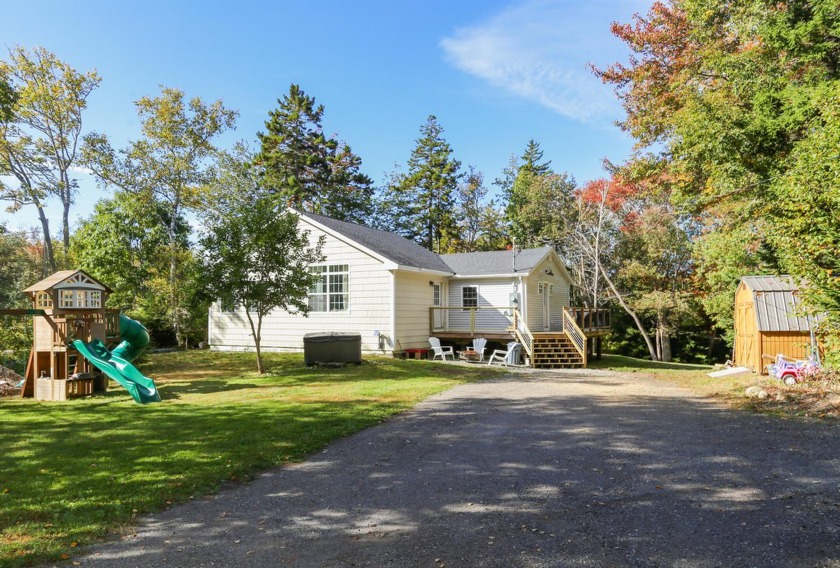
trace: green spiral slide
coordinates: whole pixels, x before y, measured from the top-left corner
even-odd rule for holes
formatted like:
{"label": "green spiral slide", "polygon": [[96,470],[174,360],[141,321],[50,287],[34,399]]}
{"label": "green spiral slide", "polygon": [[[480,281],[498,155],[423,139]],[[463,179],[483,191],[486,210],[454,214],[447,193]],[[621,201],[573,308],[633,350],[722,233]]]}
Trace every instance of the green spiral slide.
{"label": "green spiral slide", "polygon": [[110,352],[98,338],[86,344],[80,340],[74,340],[73,345],[88,361],[122,386],[129,392],[136,402],[141,403],[160,402],[160,396],[157,388],[153,380],[141,374],[130,362],[140,355],[149,343],[149,333],[141,323],[121,314],[119,317],[122,342]]}

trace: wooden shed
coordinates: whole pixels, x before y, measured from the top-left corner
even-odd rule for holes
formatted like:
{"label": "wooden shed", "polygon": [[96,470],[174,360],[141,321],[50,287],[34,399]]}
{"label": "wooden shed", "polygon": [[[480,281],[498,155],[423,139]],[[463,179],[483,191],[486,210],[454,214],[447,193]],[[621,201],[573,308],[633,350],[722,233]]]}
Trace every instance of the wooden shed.
{"label": "wooden shed", "polygon": [[748,276],[741,279],[735,295],[735,338],[734,365],[750,368],[757,372],[763,372],[765,366],[774,361],[777,354],[796,359],[806,359],[811,353],[811,330],[817,319],[803,314],[798,296],[799,286],[789,275],[776,276]]}

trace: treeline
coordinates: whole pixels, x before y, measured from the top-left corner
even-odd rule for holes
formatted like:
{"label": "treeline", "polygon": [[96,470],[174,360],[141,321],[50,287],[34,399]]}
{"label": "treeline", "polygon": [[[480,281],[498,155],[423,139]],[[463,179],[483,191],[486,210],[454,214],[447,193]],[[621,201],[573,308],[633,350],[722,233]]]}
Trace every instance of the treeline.
{"label": "treeline", "polygon": [[[574,305],[613,309],[614,330],[608,349],[661,360],[721,361],[731,353],[734,290],[741,275],[785,272],[810,282],[802,298],[811,309],[829,313],[824,332],[830,338],[835,328],[840,281],[833,277],[837,256],[838,128],[838,10],[833,2],[705,2],[678,0],[654,5],[649,14],[613,28],[633,53],[629,62],[594,71],[615,87],[628,113],[622,125],[638,142],[635,154],[624,164],[605,163],[606,178],[578,184],[571,174],[556,170],[533,139],[489,184],[481,172],[458,161],[437,118],[429,115],[407,160],[376,187],[347,142],[327,135],[321,126],[325,109],[295,84],[277,101],[256,141],[221,150],[215,144],[218,135],[234,126],[237,112],[169,88],[136,102],[142,129],[139,139],[115,149],[104,133],[83,133],[81,121],[88,95],[100,82],[96,73],[78,73],[45,50],[16,48],[0,69],[0,172],[14,181],[0,187],[0,196],[14,208],[37,207],[41,223],[39,236],[0,233],[4,245],[23,252],[26,266],[0,281],[0,298],[7,302],[35,276],[66,267],[82,267],[117,291],[110,301],[150,325],[159,344],[193,344],[204,337],[209,301],[204,243],[225,244],[207,232],[230,225],[231,215],[248,215],[242,197],[281,213],[289,206],[396,232],[438,253],[554,245],[575,279]],[[75,166],[87,168],[112,195],[99,201],[93,214],[72,230],[66,223],[78,189],[70,174]],[[54,242],[44,201],[54,195],[62,204],[59,239]]]}

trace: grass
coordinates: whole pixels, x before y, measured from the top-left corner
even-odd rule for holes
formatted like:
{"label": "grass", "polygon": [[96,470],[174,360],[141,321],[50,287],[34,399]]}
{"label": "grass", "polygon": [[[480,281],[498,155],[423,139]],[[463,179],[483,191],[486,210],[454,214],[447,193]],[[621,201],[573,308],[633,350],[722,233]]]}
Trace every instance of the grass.
{"label": "grass", "polygon": [[[710,366],[673,363],[661,363],[615,355],[604,355],[600,361],[591,361],[590,367],[607,369],[629,373],[638,372],[677,384],[698,394],[722,401],[735,408],[784,417],[800,417],[830,419],[840,419],[840,374],[833,372],[823,373],[806,382],[788,386],[775,378],[751,373],[714,378],[707,375],[714,368]],[[766,394],[763,398],[747,397],[745,393],[747,386],[760,386]]]}
{"label": "grass", "polygon": [[316,369],[304,367],[301,354],[266,354],[267,375],[256,375],[253,355],[194,351],[151,355],[140,366],[142,372],[156,380],[163,402],[137,406],[126,392],[111,382],[108,394],[64,402],[36,402],[30,399],[1,399],[0,410],[0,566],[21,566],[69,557],[74,548],[126,530],[135,517],[217,491],[223,483],[246,480],[267,467],[298,460],[335,439],[380,422],[429,396],[461,383],[477,380],[497,371],[488,368],[372,358],[361,365],[337,369]]}
{"label": "grass", "polygon": [[735,406],[740,406],[744,399],[744,390],[749,386],[757,384],[757,376],[753,374],[736,375],[714,378],[707,375],[715,368],[707,365],[656,362],[617,355],[608,355],[604,354],[600,361],[594,360],[590,361],[590,367],[607,369],[629,373],[637,372],[653,376],[658,379],[667,381],[689,389],[698,394],[725,401]]}

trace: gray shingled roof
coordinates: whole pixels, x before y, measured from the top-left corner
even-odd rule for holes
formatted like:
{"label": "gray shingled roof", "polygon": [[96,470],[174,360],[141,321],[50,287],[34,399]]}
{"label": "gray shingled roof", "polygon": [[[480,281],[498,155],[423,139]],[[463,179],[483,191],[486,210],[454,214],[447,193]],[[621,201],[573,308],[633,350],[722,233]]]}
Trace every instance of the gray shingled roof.
{"label": "gray shingled roof", "polygon": [[401,236],[389,232],[371,228],[307,212],[298,212],[303,216],[323,225],[332,230],[377,253],[398,265],[442,272],[452,272],[438,255]]}
{"label": "gray shingled roof", "polygon": [[551,249],[550,245],[534,249],[517,250],[515,257],[515,267],[513,251],[511,250],[440,255],[444,262],[458,275],[473,275],[477,276],[503,274],[514,274],[526,272],[535,267]]}
{"label": "gray shingled roof", "polygon": [[775,332],[796,331],[808,332],[815,318],[796,315],[801,308],[801,304],[797,296],[798,288],[791,276],[784,275],[780,276],[749,276],[741,279],[753,292],[754,305],[759,331]]}

